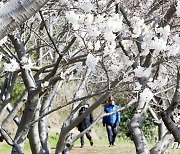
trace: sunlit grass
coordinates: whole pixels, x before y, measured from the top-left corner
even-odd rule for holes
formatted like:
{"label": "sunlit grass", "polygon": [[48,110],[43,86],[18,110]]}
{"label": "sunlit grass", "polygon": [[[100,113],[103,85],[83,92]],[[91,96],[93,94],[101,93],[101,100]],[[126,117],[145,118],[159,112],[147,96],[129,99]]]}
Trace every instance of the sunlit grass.
{"label": "sunlit grass", "polygon": [[[91,147],[87,138],[85,136],[85,149],[82,150],[80,147],[80,139],[77,140],[74,144],[74,146],[71,153],[74,154],[73,152],[81,151],[80,154],[82,153],[83,154],[83,151],[85,151],[85,154],[89,154],[94,151],[96,151],[96,154],[101,154],[101,152],[104,151],[104,154],[111,154],[112,150],[111,148],[110,150],[108,146],[108,142],[107,138],[101,139],[95,139],[94,141],[94,145],[95,146]],[[130,154],[135,154],[135,150],[134,143],[131,141],[129,141],[121,139],[117,139],[116,143],[116,147],[114,149],[113,147],[114,153],[114,154],[118,153],[119,154],[119,150],[121,150],[121,153],[124,154],[124,152]],[[8,145],[4,142],[2,143],[0,143],[0,154],[10,154],[12,149],[12,147]],[[57,135],[52,135],[54,136],[50,136],[50,140],[51,148],[54,149],[55,149],[58,139],[59,136]],[[28,141],[27,141],[24,147],[24,153],[27,154],[31,154],[29,143]],[[179,149],[170,149],[169,147],[170,153],[171,154],[180,154],[179,151]],[[155,145],[155,143],[150,143],[149,146],[149,148]],[[100,151],[101,149],[102,151]]]}

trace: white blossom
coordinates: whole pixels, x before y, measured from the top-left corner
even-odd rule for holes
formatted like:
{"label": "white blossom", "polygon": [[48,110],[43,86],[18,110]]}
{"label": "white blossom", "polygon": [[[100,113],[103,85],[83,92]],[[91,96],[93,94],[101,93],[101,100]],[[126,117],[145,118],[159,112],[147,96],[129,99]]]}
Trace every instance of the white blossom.
{"label": "white blossom", "polygon": [[169,52],[168,51],[168,56],[173,56],[180,55],[180,46],[175,44],[174,45],[168,46],[167,49]]}
{"label": "white blossom", "polygon": [[3,7],[4,4],[1,0],[0,4],[0,8]]}
{"label": "white blossom", "polygon": [[5,37],[4,38],[0,40],[0,46],[6,42],[7,40],[7,36]]}
{"label": "white blossom", "polygon": [[21,68],[30,69],[31,69],[33,65],[32,61],[30,60],[32,59],[25,56],[23,58],[22,56],[21,64],[24,66]]}
{"label": "white blossom", "polygon": [[141,35],[142,31],[144,28],[144,20],[139,18],[140,17],[136,17],[136,16],[132,18],[132,24],[133,30],[132,37],[135,38],[139,37]]}
{"label": "white blossom", "polygon": [[167,46],[167,50],[169,51],[168,54],[168,56],[173,56],[180,55],[180,38],[178,34],[177,34],[173,37],[174,43],[171,45]]}
{"label": "white blossom", "polygon": [[2,60],[2,56],[3,56],[0,52],[0,62]]}
{"label": "white blossom", "polygon": [[134,90],[135,90],[139,91],[140,90],[142,86],[139,82],[135,82],[135,86]]}
{"label": "white blossom", "polygon": [[64,81],[65,77],[65,73],[61,72],[60,76]]}
{"label": "white blossom", "polygon": [[159,33],[162,39],[166,41],[167,40],[169,35],[170,35],[170,27],[168,24],[167,26],[158,28],[156,28],[156,33]]}
{"label": "white blossom", "polygon": [[93,43],[89,41],[88,44],[88,49],[92,50],[93,48]]}
{"label": "white blossom", "polygon": [[153,97],[154,96],[152,92],[149,88],[145,88],[141,94],[140,95],[140,101],[145,102],[147,102],[148,103]]}
{"label": "white blossom", "polygon": [[139,66],[133,71],[135,72],[135,76],[140,77],[149,77],[151,73],[151,67],[147,68],[146,68]]}
{"label": "white blossom", "polygon": [[65,3],[69,1],[67,0],[60,0],[61,3]]}
{"label": "white blossom", "polygon": [[89,13],[85,15],[84,25],[85,24],[87,26],[91,25],[94,19],[93,15]]}
{"label": "white blossom", "polygon": [[99,50],[101,46],[99,39],[95,44],[95,50]]}
{"label": "white blossom", "polygon": [[122,62],[118,62],[120,63],[114,63],[110,65],[109,69],[113,71],[116,75],[120,73],[118,72],[124,68],[124,66]]}
{"label": "white blossom", "polygon": [[124,74],[123,79],[122,81],[125,82],[130,82],[133,78],[132,74],[131,76],[127,74]]}
{"label": "white blossom", "polygon": [[166,47],[167,41],[166,41],[161,38],[159,38],[155,37],[154,40],[153,39],[150,43],[149,41],[149,47],[150,49],[154,49],[159,52],[160,51],[166,50]]}
{"label": "white blossom", "polygon": [[153,83],[159,87],[162,87],[167,84],[168,78],[167,77],[165,78],[161,77],[163,76],[158,76],[157,80],[153,81],[155,82]]}
{"label": "white blossom", "polygon": [[13,72],[19,69],[19,64],[15,61],[17,60],[12,59],[10,63],[4,63],[4,67],[5,71]]}
{"label": "white blossom", "polygon": [[179,18],[180,16],[180,1],[178,1],[176,9],[176,13]]}
{"label": "white blossom", "polygon": [[96,66],[99,60],[99,57],[95,57],[90,53],[89,53],[86,60],[86,66],[93,72],[97,71],[96,70]]}
{"label": "white blossom", "polygon": [[109,42],[111,42],[115,41],[116,36],[114,36],[116,35],[111,32],[107,32],[104,34],[104,38]]}
{"label": "white blossom", "polygon": [[80,16],[73,11],[69,11],[68,13],[67,11],[65,15],[68,21],[73,24],[73,26],[74,30],[75,30],[79,29],[80,25],[79,26],[78,22],[80,18]]}
{"label": "white blossom", "polygon": [[104,49],[104,56],[108,55],[112,55],[115,51],[116,44],[115,43],[115,42],[110,43],[112,44],[108,43],[107,43]]}
{"label": "white blossom", "polygon": [[167,84],[168,80],[168,78],[167,77],[163,78],[162,76],[158,76],[158,78],[156,80],[148,82],[148,86],[152,88],[153,89],[161,88]]}
{"label": "white blossom", "polygon": [[81,72],[83,69],[82,63],[76,63],[75,67],[78,72]]}
{"label": "white blossom", "polygon": [[101,34],[101,33],[95,25],[93,25],[90,27],[89,28],[87,31],[88,34],[91,38],[91,36],[95,38]]}
{"label": "white blossom", "polygon": [[173,39],[174,39],[175,43],[175,44],[180,45],[180,36],[177,34],[176,34]]}
{"label": "white blossom", "polygon": [[133,43],[129,40],[122,40],[121,42],[125,50],[128,50],[129,48],[132,44]]}
{"label": "white blossom", "polygon": [[48,86],[49,84],[49,82],[47,81],[43,82],[45,83],[41,83],[41,87],[43,88]]}
{"label": "white blossom", "polygon": [[85,11],[86,13],[87,11],[87,13],[92,11],[93,9],[94,11],[94,6],[91,2],[90,0],[78,0],[78,7]]}
{"label": "white blossom", "polygon": [[105,33],[108,32],[116,32],[122,29],[122,18],[123,20],[122,15],[120,18],[119,15],[114,13],[110,16],[112,17],[108,17],[106,20],[106,22],[105,31],[106,29]]}

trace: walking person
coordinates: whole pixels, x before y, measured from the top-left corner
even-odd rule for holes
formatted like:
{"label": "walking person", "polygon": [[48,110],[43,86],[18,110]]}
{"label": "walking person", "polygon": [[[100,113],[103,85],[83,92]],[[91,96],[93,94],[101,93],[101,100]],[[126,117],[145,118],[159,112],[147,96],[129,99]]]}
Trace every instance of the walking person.
{"label": "walking person", "polygon": [[[108,116],[103,117],[103,118],[102,122],[104,127],[106,126],[107,133],[109,142],[109,147],[115,146],[115,142],[118,131],[117,130],[117,126],[121,125],[120,124],[120,113],[119,111],[115,113]],[[110,96],[108,100],[108,103],[104,108],[105,113],[109,113],[114,112],[120,109],[118,105],[115,104],[114,97],[112,96]]]}
{"label": "walking person", "polygon": [[[82,132],[87,128],[93,123],[93,116],[91,112],[85,119],[78,124],[78,129],[80,132],[80,133]],[[81,108],[79,112],[79,116],[84,113],[89,106],[88,102],[87,104],[86,102]],[[93,146],[93,140],[90,133],[91,132],[89,129],[89,131],[85,133],[87,138],[88,138],[89,141],[91,146]],[[84,146],[84,134],[80,137],[81,147],[82,149]]]}

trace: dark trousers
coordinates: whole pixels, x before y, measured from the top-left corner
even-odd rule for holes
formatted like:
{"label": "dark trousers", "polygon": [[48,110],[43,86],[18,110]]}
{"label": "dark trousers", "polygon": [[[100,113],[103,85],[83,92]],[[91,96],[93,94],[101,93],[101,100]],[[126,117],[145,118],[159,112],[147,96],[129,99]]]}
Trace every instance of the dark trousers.
{"label": "dark trousers", "polygon": [[106,125],[106,128],[108,136],[109,144],[112,145],[116,142],[115,141],[118,131],[117,133],[117,127],[112,125]]}
{"label": "dark trousers", "polygon": [[[89,131],[88,133],[87,131],[86,136],[91,143],[92,139],[92,138]],[[81,144],[82,145],[84,145],[84,136],[83,134],[80,138]]]}

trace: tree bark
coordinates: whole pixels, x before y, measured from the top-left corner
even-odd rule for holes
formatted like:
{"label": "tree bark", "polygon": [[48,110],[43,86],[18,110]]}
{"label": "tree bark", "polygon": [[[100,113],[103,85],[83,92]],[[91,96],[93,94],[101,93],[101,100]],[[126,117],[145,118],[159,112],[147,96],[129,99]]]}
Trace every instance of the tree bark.
{"label": "tree bark", "polygon": [[[13,72],[15,73],[9,73],[7,77],[7,85],[5,91],[4,89],[5,93],[4,94],[5,98],[1,100],[3,100],[3,103],[0,109],[0,117],[3,117],[4,113],[7,108],[8,103],[10,103],[10,101],[12,94],[13,90],[17,75],[17,72]],[[1,127],[1,122],[0,125]]]}
{"label": "tree bark", "polygon": [[[12,150],[12,153],[17,153],[17,151],[23,151],[23,147],[25,139],[27,138],[27,134],[29,130],[28,124],[31,122],[35,114],[36,109],[38,102],[39,94],[36,88],[36,84],[31,71],[25,68],[21,68],[21,70],[23,81],[27,89],[28,93],[28,98],[26,103],[24,112],[17,130],[14,141],[14,144],[18,146],[15,147],[15,145]],[[21,60],[23,56],[27,56],[26,55],[25,49],[23,44],[20,40],[18,35],[16,36],[10,36],[10,38],[13,44],[18,55],[18,59],[20,59]],[[30,140],[30,142],[32,142],[35,140]],[[16,148],[19,147],[19,149]],[[32,144],[34,143],[30,143]]]}
{"label": "tree bark", "polygon": [[[146,112],[148,104],[145,102],[143,102],[139,103],[138,101],[138,106],[136,110],[136,112],[133,116],[133,117],[128,125],[129,129],[133,139],[134,143],[135,143],[136,151],[137,154],[148,154],[149,152],[147,145],[147,141],[142,130],[143,123],[145,119],[146,115]],[[144,106],[143,108],[141,107]]]}
{"label": "tree bark", "polygon": [[147,83],[147,77],[141,77],[139,81],[142,86],[139,92],[138,96],[138,100],[136,109],[134,114],[131,120],[128,125],[128,127],[132,136],[132,138],[134,142],[136,149],[136,153],[139,154],[148,154],[150,153],[147,145],[147,141],[142,130],[143,125],[146,115],[150,100],[148,101],[145,100],[141,98],[143,94],[142,94],[145,89],[145,87]]}
{"label": "tree bark", "polygon": [[[60,151],[64,151],[68,152],[69,151],[71,147],[67,146],[66,145],[66,144],[70,138],[73,138],[73,129],[69,132],[66,131],[66,126],[70,124],[71,122],[72,121],[78,116],[77,111],[79,107],[80,102],[79,101],[74,103],[73,102],[72,109],[70,115],[64,123],[64,125],[63,125],[60,133],[60,137],[61,141],[59,143],[60,147],[61,145]],[[90,78],[92,74],[90,70],[88,69],[85,74],[84,76],[84,80],[81,83],[78,90],[77,91],[75,95],[75,99],[81,97],[85,96],[87,94],[85,88],[86,90],[86,86],[89,81]]]}
{"label": "tree bark", "polygon": [[178,67],[177,76],[176,86],[176,90],[172,99],[172,101],[169,107],[163,112],[162,113],[162,119],[168,130],[172,133],[174,137],[176,142],[180,143],[180,129],[179,125],[174,122],[171,116],[172,116],[173,110],[174,112],[177,107],[177,111],[179,109],[180,99],[180,67]]}
{"label": "tree bark", "polygon": [[13,31],[20,25],[27,20],[37,12],[41,9],[40,8],[44,6],[48,1],[49,0],[20,0],[14,1],[16,0],[12,0],[4,4],[0,9],[0,39],[1,39]]}
{"label": "tree bark", "polygon": [[173,142],[174,139],[172,134],[168,133],[166,133],[158,143],[150,150],[150,154],[165,154],[166,151],[169,146],[169,144]]}

